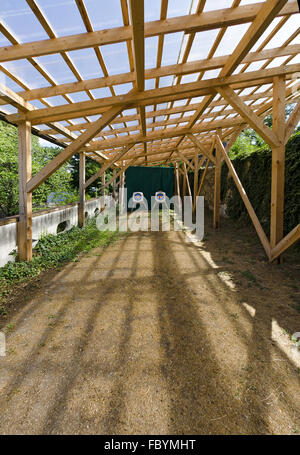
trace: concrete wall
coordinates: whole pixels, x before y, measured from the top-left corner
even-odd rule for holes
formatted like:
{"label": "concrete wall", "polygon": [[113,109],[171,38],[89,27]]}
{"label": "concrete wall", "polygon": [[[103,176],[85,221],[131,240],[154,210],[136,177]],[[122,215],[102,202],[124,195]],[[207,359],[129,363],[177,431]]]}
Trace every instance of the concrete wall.
{"label": "concrete wall", "polygon": [[[57,229],[59,224],[66,221],[66,226],[65,230],[69,230],[73,226],[77,226],[78,222],[78,204],[76,203],[66,206],[53,208],[45,211],[39,212],[33,214],[32,230],[33,240],[33,247],[35,245],[42,234],[57,234]],[[0,267],[3,267],[8,261],[14,261],[14,257],[9,254],[14,250],[17,250],[17,229],[18,217],[12,217],[0,220]],[[100,209],[100,199],[87,200],[85,208],[86,212],[86,218],[92,218],[96,215],[95,211]]]}

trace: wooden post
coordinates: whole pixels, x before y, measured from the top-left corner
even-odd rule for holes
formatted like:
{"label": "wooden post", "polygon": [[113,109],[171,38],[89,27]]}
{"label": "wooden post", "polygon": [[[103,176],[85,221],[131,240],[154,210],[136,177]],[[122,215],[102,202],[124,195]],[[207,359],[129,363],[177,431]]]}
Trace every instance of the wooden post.
{"label": "wooden post", "polygon": [[184,203],[184,198],[186,194],[186,188],[187,184],[186,177],[186,166],[185,162],[183,163],[184,171],[183,183],[182,192],[182,197]]}
{"label": "wooden post", "polygon": [[179,174],[179,167],[177,162],[175,162],[174,165],[174,185],[175,183],[174,194],[176,196],[180,196],[180,191]]}
{"label": "wooden post", "polygon": [[208,168],[210,161],[211,160],[207,159],[206,165],[202,176],[198,191],[197,196],[199,196],[201,192],[201,190],[203,186],[205,179]]}
{"label": "wooden post", "polygon": [[30,261],[32,258],[32,193],[27,191],[26,186],[27,182],[31,179],[32,169],[31,144],[31,126],[30,122],[26,121],[18,124],[19,150],[19,211],[18,234],[18,257],[20,261]]}
{"label": "wooden post", "polygon": [[79,194],[80,198],[78,208],[78,223],[81,228],[85,225],[85,171],[86,163],[84,151],[80,153],[79,174]]}
{"label": "wooden post", "polygon": [[105,186],[106,174],[105,171],[102,175],[102,180],[101,191],[101,195],[104,196],[105,196]]}
{"label": "wooden post", "polygon": [[116,189],[117,185],[116,180],[116,169],[113,169],[113,182],[112,195],[115,200],[116,198]]}
{"label": "wooden post", "polygon": [[[277,135],[280,145],[272,149],[272,166],[271,189],[271,211],[270,234],[270,243],[271,249],[275,247],[278,242],[283,238],[284,212],[284,184],[285,162],[285,76],[279,76],[274,78],[273,91],[273,132]],[[282,263],[282,257],[280,256],[277,261]]]}
{"label": "wooden post", "polygon": [[122,210],[125,210],[125,193],[125,171],[123,170],[125,167],[125,161],[123,161],[123,168],[120,177],[120,186],[119,190],[120,200],[120,204],[122,208]]}
{"label": "wooden post", "polygon": [[221,159],[220,152],[216,146],[215,159],[215,169],[214,190],[214,209],[213,222],[213,226],[215,229],[219,228],[220,224],[220,202],[221,180]]}
{"label": "wooden post", "polygon": [[198,186],[198,173],[199,169],[198,154],[199,152],[197,146],[195,150],[194,163],[194,183],[193,202],[193,212],[194,210],[196,205],[196,201]]}

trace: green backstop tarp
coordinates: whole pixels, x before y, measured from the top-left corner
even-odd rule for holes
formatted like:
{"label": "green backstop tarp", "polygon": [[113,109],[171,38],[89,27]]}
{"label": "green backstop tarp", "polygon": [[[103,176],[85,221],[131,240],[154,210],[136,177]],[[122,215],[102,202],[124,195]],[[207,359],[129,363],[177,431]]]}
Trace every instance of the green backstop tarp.
{"label": "green backstop tarp", "polygon": [[127,189],[127,203],[132,196],[134,192],[143,192],[144,196],[147,200],[149,209],[151,208],[151,196],[155,196],[156,191],[164,191],[168,197],[172,199],[174,192],[174,169],[169,167],[130,167],[126,170],[125,179],[125,185]]}

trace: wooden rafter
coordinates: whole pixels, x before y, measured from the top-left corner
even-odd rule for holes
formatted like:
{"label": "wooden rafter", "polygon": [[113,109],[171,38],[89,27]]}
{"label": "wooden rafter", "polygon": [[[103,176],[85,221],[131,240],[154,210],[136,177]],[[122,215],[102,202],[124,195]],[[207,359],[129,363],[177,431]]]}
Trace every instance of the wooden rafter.
{"label": "wooden rafter", "polygon": [[[222,143],[226,143],[226,153],[230,150],[241,131],[249,125],[273,148],[271,247],[277,253],[282,236],[282,218],[284,146],[300,120],[299,96],[293,80],[300,71],[300,64],[292,60],[300,53],[300,45],[295,43],[300,33],[300,28],[296,28],[274,48],[269,47],[272,40],[279,36],[291,17],[298,13],[298,1],[268,0],[244,6],[240,0],[232,0],[228,8],[212,11],[205,11],[205,0],[192,3],[194,13],[169,18],[168,0],[161,0],[159,21],[144,22],[144,0],[120,0],[123,26],[99,31],[94,28],[85,0],[75,0],[85,33],[58,37],[37,0],[25,0],[49,39],[23,43],[1,22],[0,30],[10,44],[0,48],[0,72],[20,87],[15,91],[0,84],[0,104],[5,115],[8,104],[18,110],[17,114],[7,114],[5,119],[20,126],[20,136],[27,137],[29,125],[58,141],[66,148],[36,175],[29,179],[23,174],[21,185],[23,199],[60,166],[74,153],[81,152],[81,196],[85,186],[111,166],[124,169],[132,163],[142,165],[183,161],[183,168],[176,171],[184,174],[188,167],[197,171],[199,155],[204,155],[199,163],[207,162],[202,181],[210,161],[220,169],[220,163],[225,157],[222,151],[218,157],[214,156],[211,149],[216,130],[222,129]],[[102,45],[126,43],[129,72],[110,74],[102,53]],[[98,60],[100,76],[85,80],[74,63],[70,50],[91,49]],[[38,57],[59,53],[76,81],[56,84],[56,78],[43,67]],[[19,59],[28,62],[44,80],[36,89],[30,87],[5,63]],[[204,58],[195,61],[191,53],[197,34],[217,29],[216,37]],[[164,66],[166,35],[184,31],[184,35],[177,61]],[[230,54],[220,55],[220,46],[232,26],[245,24],[245,33]],[[145,69],[145,38],[157,37],[156,66]],[[96,160],[103,167],[87,182],[83,182],[84,156]],[[124,95],[116,95],[115,86],[132,83],[136,90]],[[283,114],[287,103],[297,104],[288,121],[284,123]],[[93,89],[109,88],[111,96],[97,99]],[[88,101],[74,102],[70,95],[82,92],[88,96]],[[264,125],[264,116],[273,112],[273,129]],[[51,96],[63,96],[64,104],[51,106]],[[171,86],[162,86],[161,77],[174,76]],[[145,80],[154,80],[153,90],[145,90]],[[218,77],[207,79],[210,70],[220,70]],[[194,82],[184,83],[184,76],[192,75]],[[282,64],[274,65],[278,56],[283,58]],[[251,63],[255,63],[256,71],[249,71]],[[201,185],[196,184],[195,193],[201,192]],[[129,114],[122,111],[133,108],[134,112]],[[252,47],[259,40],[259,44],[253,52]],[[270,89],[274,80],[274,90]]]}

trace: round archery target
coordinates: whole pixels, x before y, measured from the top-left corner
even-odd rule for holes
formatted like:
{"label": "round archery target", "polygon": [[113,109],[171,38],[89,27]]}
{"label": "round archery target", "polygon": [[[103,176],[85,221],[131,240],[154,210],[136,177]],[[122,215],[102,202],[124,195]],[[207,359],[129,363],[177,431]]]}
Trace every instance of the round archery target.
{"label": "round archery target", "polygon": [[143,197],[144,197],[142,192],[134,192],[133,195],[133,201],[137,203],[139,203],[143,202]]}
{"label": "round archery target", "polygon": [[160,191],[158,192],[156,192],[155,196],[155,200],[160,203],[165,202],[166,200],[166,194],[164,192]]}

